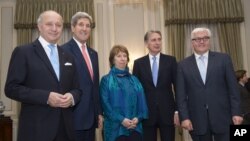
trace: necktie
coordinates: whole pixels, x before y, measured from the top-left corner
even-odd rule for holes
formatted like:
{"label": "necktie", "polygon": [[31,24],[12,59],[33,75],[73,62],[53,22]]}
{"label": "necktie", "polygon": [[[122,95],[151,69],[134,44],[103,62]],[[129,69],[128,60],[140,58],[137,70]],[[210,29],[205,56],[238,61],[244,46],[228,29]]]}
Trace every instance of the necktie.
{"label": "necktie", "polygon": [[93,71],[91,67],[91,63],[86,51],[86,46],[84,45],[82,45],[82,53],[88,68],[88,70],[90,74],[92,80],[93,82],[93,78],[94,74],[93,76]]}
{"label": "necktie", "polygon": [[57,51],[56,53],[56,48],[58,47],[54,46],[56,45],[50,44],[47,46],[49,47],[51,51],[50,54],[50,58],[49,58],[55,72],[57,76],[57,77],[59,81],[59,59]]}
{"label": "necktie", "polygon": [[156,56],[154,56],[152,57],[153,61],[152,68],[152,72],[153,82],[155,86],[157,85],[158,73],[158,67],[157,63]]}
{"label": "necktie", "polygon": [[201,76],[204,84],[205,84],[206,78],[207,69],[206,66],[204,58],[205,60],[205,56],[202,56],[202,54],[199,58],[199,65],[198,65],[200,73]]}

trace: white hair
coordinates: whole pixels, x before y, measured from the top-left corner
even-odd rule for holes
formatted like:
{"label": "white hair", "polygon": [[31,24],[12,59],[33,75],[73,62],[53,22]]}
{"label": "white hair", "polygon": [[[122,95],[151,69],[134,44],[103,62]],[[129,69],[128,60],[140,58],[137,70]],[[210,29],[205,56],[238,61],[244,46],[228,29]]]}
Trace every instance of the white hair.
{"label": "white hair", "polygon": [[191,39],[194,39],[194,35],[198,32],[201,32],[206,31],[207,32],[209,37],[211,37],[211,33],[210,29],[209,29],[205,27],[198,27],[200,28],[195,28],[191,33]]}

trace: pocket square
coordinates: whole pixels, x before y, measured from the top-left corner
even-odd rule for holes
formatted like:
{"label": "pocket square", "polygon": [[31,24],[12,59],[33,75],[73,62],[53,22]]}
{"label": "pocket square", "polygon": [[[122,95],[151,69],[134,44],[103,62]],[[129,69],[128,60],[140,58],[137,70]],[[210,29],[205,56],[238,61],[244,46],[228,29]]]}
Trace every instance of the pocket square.
{"label": "pocket square", "polygon": [[72,63],[68,62],[67,62],[63,65],[68,66],[72,66]]}

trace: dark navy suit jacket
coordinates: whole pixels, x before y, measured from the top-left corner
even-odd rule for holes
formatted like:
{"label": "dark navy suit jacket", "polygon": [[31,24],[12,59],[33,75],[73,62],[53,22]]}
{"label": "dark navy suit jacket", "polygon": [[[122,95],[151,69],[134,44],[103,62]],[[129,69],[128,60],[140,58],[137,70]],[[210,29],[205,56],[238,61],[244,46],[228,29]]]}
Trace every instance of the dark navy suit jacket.
{"label": "dark navy suit jacket", "polygon": [[163,125],[173,125],[174,123],[174,112],[176,109],[176,104],[175,104],[173,86],[175,85],[177,64],[176,60],[174,57],[160,53],[159,67],[157,84],[156,88],[154,85],[152,75],[151,67],[149,57],[149,55],[147,55],[134,61],[133,73],[140,81],[144,89],[148,108],[149,112],[149,118],[144,121],[143,124],[148,125],[154,125],[157,121],[156,111],[159,111],[162,124]]}
{"label": "dark navy suit jacket", "polygon": [[32,43],[27,45],[15,48],[12,54],[9,67],[7,79],[5,87],[5,92],[6,96],[17,101],[21,102],[21,109],[19,118],[18,141],[51,141],[55,138],[59,124],[61,118],[65,124],[66,130],[71,140],[73,140],[73,123],[72,119],[73,113],[73,108],[56,108],[50,107],[47,103],[48,98],[51,91],[57,92],[63,94],[68,92],[72,93],[75,103],[79,102],[81,93],[78,87],[78,77],[76,71],[76,65],[72,56],[63,51],[59,46],[58,49],[59,58],[60,66],[60,80],[59,82],[48,57],[40,42],[37,40]]}
{"label": "dark navy suit jacket", "polygon": [[225,54],[209,51],[207,71],[206,79],[206,83],[204,84],[200,75],[198,67],[196,62],[195,55],[190,56],[180,62],[179,61],[177,72],[176,97],[180,118],[181,122],[186,119],[190,119],[192,123],[194,129],[191,133],[198,135],[204,134],[208,128],[206,123],[210,123],[210,129],[215,133],[224,133],[229,131],[229,126],[232,122],[232,116],[237,115],[241,115],[240,106],[240,97],[239,90],[237,86],[237,81],[235,76],[233,67],[232,62],[229,56]]}
{"label": "dark navy suit jacket", "polygon": [[74,114],[75,130],[85,130],[89,129],[94,126],[97,127],[97,125],[98,115],[102,115],[102,109],[100,104],[99,95],[99,75],[98,58],[98,53],[89,47],[87,47],[90,58],[92,64],[94,75],[94,79],[92,82],[91,78],[87,65],[79,48],[77,44],[74,39],[71,39],[71,40],[62,46],[65,50],[74,56],[77,67],[77,70],[79,75],[80,89],[81,89],[83,93],[81,98],[80,103],[77,104],[74,110]]}

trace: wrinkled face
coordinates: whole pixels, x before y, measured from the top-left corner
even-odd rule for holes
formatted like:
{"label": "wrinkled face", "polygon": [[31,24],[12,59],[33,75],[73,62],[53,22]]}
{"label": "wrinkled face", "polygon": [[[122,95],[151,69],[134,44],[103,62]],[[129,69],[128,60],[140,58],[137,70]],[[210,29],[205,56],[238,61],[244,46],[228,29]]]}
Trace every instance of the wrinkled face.
{"label": "wrinkled face", "polygon": [[128,57],[126,53],[124,52],[120,52],[114,56],[114,66],[119,69],[124,70],[126,68],[128,61]]}
{"label": "wrinkled face", "polygon": [[47,11],[49,12],[46,12],[42,15],[41,20],[38,24],[38,28],[40,32],[40,34],[47,42],[55,44],[57,43],[61,36],[63,27],[63,21],[61,16],[57,13],[52,11]]}
{"label": "wrinkled face", "polygon": [[90,36],[91,28],[91,24],[89,19],[87,18],[82,18],[78,20],[76,25],[75,26],[71,26],[71,30],[72,30],[74,36],[79,42],[84,43],[87,41]]}
{"label": "wrinkled face", "polygon": [[194,38],[192,40],[192,46],[194,50],[196,53],[201,55],[208,51],[210,47],[210,38],[207,32],[208,31],[199,31],[201,32],[197,32],[194,34]]}
{"label": "wrinkled face", "polygon": [[162,45],[162,38],[160,34],[156,33],[151,33],[149,36],[148,41],[146,43],[148,49],[150,54],[152,55],[156,55],[157,54],[161,51]]}

